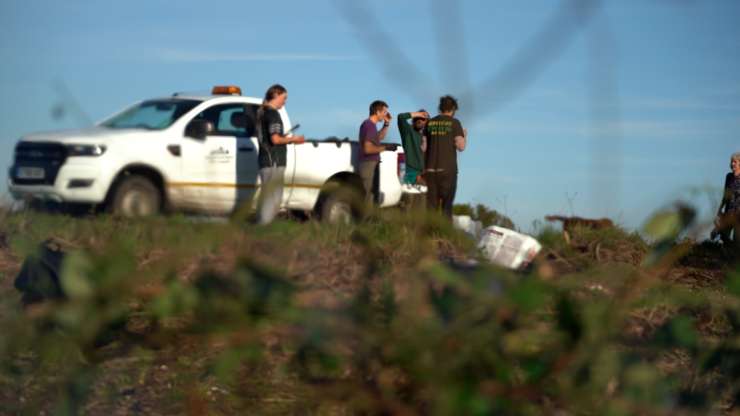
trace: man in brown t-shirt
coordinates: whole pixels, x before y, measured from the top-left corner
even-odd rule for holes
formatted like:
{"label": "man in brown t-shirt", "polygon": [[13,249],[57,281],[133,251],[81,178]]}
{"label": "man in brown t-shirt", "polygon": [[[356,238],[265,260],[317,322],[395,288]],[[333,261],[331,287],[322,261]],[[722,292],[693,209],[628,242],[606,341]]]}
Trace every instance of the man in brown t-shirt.
{"label": "man in brown t-shirt", "polygon": [[458,108],[457,99],[448,95],[440,98],[439,109],[440,114],[428,121],[424,133],[422,147],[426,154],[424,178],[427,184],[427,206],[432,209],[439,210],[441,209],[448,218],[452,219],[452,209],[457,186],[457,152],[464,151],[466,144],[466,131],[454,116]]}

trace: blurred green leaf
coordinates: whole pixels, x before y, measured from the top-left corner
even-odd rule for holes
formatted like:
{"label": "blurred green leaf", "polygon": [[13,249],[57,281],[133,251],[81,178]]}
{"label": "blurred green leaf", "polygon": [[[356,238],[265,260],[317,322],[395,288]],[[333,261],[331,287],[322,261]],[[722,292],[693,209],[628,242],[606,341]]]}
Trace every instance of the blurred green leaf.
{"label": "blurred green leaf", "polygon": [[644,226],[644,230],[648,236],[652,238],[656,243],[673,241],[686,229],[693,223],[696,216],[696,212],[694,208],[682,202],[677,202],[672,208],[658,212],[651,217]]}
{"label": "blurred green leaf", "polygon": [[152,313],[159,318],[164,318],[181,314],[191,311],[196,307],[199,299],[198,292],[191,286],[178,281],[173,281],[168,285],[166,290],[152,301],[151,306]]}
{"label": "blurred green leaf", "polygon": [[538,281],[533,279],[525,279],[517,284],[510,290],[509,297],[513,302],[525,311],[535,311],[543,307],[549,299],[550,294],[549,291],[545,285]]}
{"label": "blurred green leaf", "polygon": [[94,293],[94,288],[89,278],[89,274],[91,267],[91,263],[88,257],[82,252],[77,251],[68,254],[65,258],[62,264],[61,283],[64,293],[71,299],[88,298]]}
{"label": "blurred green leaf", "polygon": [[549,367],[547,363],[540,359],[529,359],[524,362],[522,366],[526,374],[527,382],[529,383],[533,383],[538,381],[544,376],[548,373]]}
{"label": "blurred green leaf", "polygon": [[95,369],[87,367],[82,367],[73,374],[65,387],[65,393],[62,400],[57,407],[54,413],[61,416],[64,415],[74,416],[82,413],[87,398],[92,388],[95,377]]}
{"label": "blurred green leaf", "polygon": [[234,383],[241,367],[242,363],[249,362],[255,362],[261,359],[263,355],[262,349],[255,345],[234,348],[230,348],[219,355],[213,366],[213,372],[220,382],[227,385]]}
{"label": "blurred green leaf", "polygon": [[671,321],[671,330],[675,339],[680,346],[687,347],[695,347],[698,341],[698,336],[694,327],[694,323],[692,319],[685,316],[680,316]]}
{"label": "blurred green leaf", "polygon": [[740,270],[736,270],[727,276],[726,282],[726,286],[728,290],[732,295],[740,297]]}
{"label": "blurred green leaf", "polygon": [[674,239],[679,234],[683,227],[680,214],[676,212],[659,212],[649,219],[644,228],[645,232],[652,238],[656,240],[665,240]]}
{"label": "blurred green leaf", "polygon": [[625,372],[624,381],[626,393],[634,400],[641,402],[654,402],[659,399],[659,392],[655,388],[662,382],[663,378],[658,369],[646,363],[639,363],[628,367]]}

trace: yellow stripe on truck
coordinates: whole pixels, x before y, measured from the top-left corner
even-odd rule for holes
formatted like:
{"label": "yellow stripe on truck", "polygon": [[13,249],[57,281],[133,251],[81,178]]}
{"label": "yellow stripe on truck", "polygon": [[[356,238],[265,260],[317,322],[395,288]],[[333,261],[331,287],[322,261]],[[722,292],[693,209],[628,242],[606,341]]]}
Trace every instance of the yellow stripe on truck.
{"label": "yellow stripe on truck", "polygon": [[[218,188],[227,188],[250,189],[255,189],[260,188],[260,185],[252,184],[219,183],[213,182],[168,182],[168,186],[173,187],[195,187]],[[294,184],[290,185],[286,184],[285,188],[297,188],[322,189],[322,185],[300,184]]]}
{"label": "yellow stripe on truck", "polygon": [[167,186],[176,187],[196,187],[219,188],[232,188],[251,189],[255,189],[260,186],[253,184],[244,184],[226,183],[204,182],[169,182]]}
{"label": "yellow stripe on truck", "polygon": [[291,185],[286,185],[286,187],[291,188],[302,188],[317,189],[321,189],[322,187],[321,185],[301,184],[295,184]]}

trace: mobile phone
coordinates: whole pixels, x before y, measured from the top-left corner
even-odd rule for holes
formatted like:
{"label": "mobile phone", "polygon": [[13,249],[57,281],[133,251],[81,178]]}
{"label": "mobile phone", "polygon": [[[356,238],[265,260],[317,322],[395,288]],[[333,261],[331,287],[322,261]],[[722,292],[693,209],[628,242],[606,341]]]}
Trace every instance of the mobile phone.
{"label": "mobile phone", "polygon": [[299,123],[295,125],[292,128],[286,132],[285,135],[291,134],[300,128],[301,125]]}

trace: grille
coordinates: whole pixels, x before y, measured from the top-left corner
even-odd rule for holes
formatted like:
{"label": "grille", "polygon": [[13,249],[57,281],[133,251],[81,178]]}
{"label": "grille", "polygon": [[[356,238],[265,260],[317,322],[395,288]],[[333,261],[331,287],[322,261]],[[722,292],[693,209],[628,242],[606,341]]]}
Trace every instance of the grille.
{"label": "grille", "polygon": [[[11,169],[11,179],[15,184],[24,185],[53,185],[60,169],[67,157],[67,152],[64,145],[57,143],[35,142],[20,142],[16,147],[14,165]],[[31,179],[18,177],[19,170],[24,167],[43,168],[45,173],[43,178],[37,178]]]}

